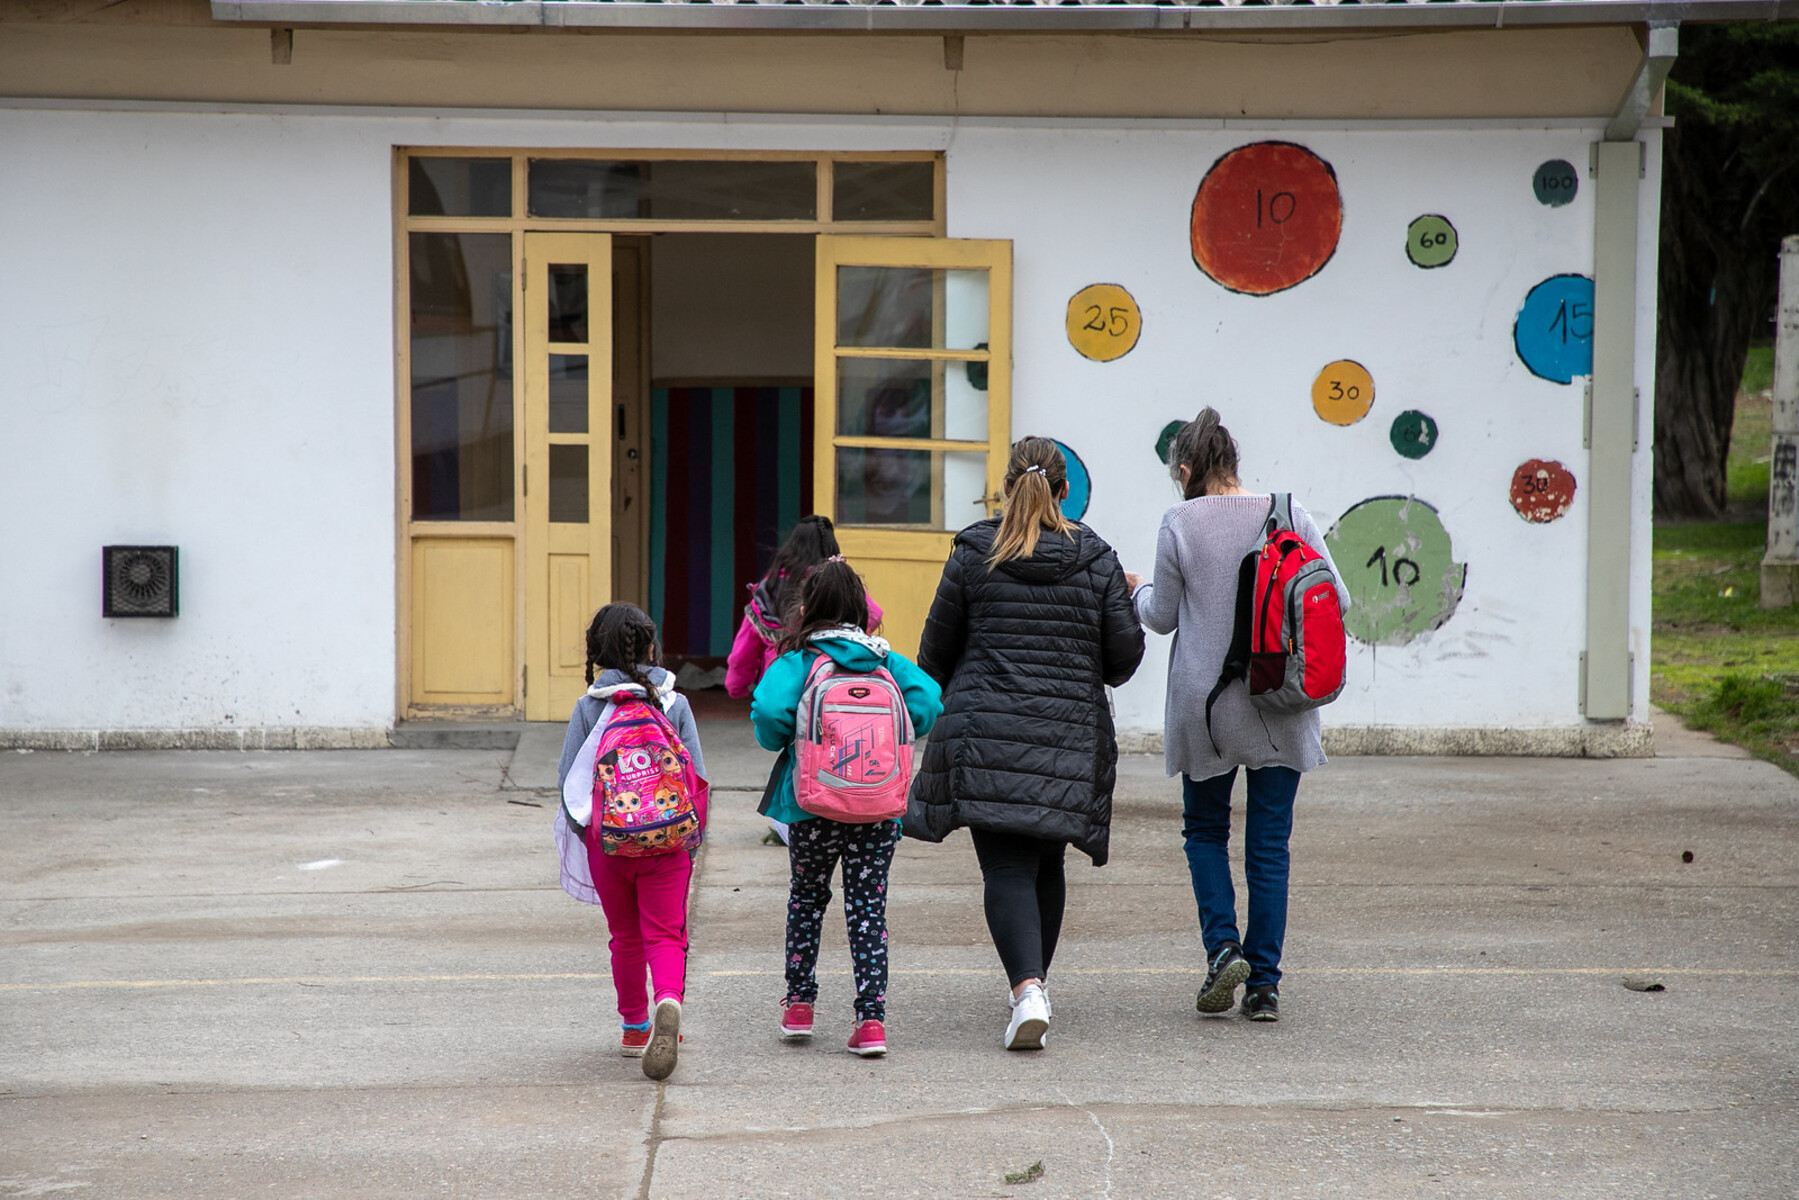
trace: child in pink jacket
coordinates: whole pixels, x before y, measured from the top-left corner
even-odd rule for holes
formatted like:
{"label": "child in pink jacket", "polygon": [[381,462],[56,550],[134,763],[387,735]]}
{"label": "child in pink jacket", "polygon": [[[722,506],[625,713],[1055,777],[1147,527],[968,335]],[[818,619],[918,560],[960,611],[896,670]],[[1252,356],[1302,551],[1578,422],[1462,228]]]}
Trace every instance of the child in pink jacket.
{"label": "child in pink jacket", "polygon": [[[751,597],[727,661],[725,689],[732,698],[749,698],[769,664],[775,660],[789,601],[797,598],[797,584],[818,565],[841,554],[830,518],[814,514],[801,518],[777,552],[765,576],[751,587]],[[869,597],[869,631],[872,635],[883,619],[882,609]]]}

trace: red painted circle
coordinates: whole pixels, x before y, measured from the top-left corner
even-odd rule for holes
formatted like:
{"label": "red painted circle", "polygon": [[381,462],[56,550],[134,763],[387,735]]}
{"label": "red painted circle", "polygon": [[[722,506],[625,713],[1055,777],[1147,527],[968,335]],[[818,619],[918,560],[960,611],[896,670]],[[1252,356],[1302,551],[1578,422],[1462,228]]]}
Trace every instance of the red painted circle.
{"label": "red painted circle", "polygon": [[1201,182],[1191,209],[1191,245],[1195,263],[1203,272],[1229,290],[1263,296],[1290,288],[1315,275],[1333,256],[1342,230],[1342,203],[1334,173],[1329,164],[1302,146],[1281,142],[1262,142],[1240,147],[1219,158]]}
{"label": "red painted circle", "polygon": [[1521,464],[1514,473],[1510,491],[1510,502],[1524,520],[1534,523],[1547,523],[1562,517],[1571,505],[1576,491],[1576,479],[1560,462],[1533,459]]}

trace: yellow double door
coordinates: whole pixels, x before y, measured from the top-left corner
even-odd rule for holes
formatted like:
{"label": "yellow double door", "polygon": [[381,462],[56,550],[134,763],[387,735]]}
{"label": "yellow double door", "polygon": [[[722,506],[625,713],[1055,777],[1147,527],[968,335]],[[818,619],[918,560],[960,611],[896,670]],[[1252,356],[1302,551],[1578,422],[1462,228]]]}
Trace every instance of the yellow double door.
{"label": "yellow double door", "polygon": [[[647,527],[647,444],[642,444],[642,410],[615,391],[613,238],[608,234],[524,233],[519,260],[522,370],[515,425],[517,522],[474,529],[409,526],[407,715],[494,715],[520,711],[529,720],[563,720],[587,687],[585,631],[595,609],[615,597],[615,563],[638,564]],[[955,531],[992,510],[998,500],[1010,433],[1010,242],[820,236],[817,250],[814,507],[836,520],[841,546],[886,611],[885,633],[899,650],[912,655]],[[670,528],[664,534],[673,545],[687,532]],[[615,467],[631,474],[615,488]]]}

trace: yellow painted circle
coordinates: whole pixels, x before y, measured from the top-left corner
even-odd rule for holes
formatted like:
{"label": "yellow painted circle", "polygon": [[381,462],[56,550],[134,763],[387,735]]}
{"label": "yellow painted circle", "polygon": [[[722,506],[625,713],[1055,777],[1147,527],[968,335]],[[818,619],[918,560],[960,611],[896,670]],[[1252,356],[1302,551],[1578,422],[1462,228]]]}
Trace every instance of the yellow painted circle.
{"label": "yellow painted circle", "polygon": [[1066,324],[1068,338],[1075,349],[1085,357],[1102,362],[1114,360],[1129,352],[1135,345],[1141,333],[1142,316],[1135,300],[1123,287],[1113,284],[1094,284],[1080,290],[1069,300]]}
{"label": "yellow painted circle", "polygon": [[1352,360],[1339,360],[1328,365],[1318,375],[1312,387],[1312,402],[1319,416],[1327,422],[1342,426],[1354,424],[1368,414],[1374,399],[1374,383],[1367,369]]}

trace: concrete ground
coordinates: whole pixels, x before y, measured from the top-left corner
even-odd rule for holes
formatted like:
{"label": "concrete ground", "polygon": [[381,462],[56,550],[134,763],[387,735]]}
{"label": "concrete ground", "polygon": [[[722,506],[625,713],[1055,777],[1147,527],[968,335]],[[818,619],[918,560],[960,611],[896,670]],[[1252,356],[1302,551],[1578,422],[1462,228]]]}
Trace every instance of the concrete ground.
{"label": "concrete ground", "polygon": [[[1662,737],[1663,757],[1645,760],[1340,759],[1306,779],[1297,816],[1283,1021],[1273,1026],[1193,1013],[1201,954],[1179,841],[1179,793],[1152,759],[1124,763],[1108,868],[1071,861],[1069,920],[1053,974],[1056,1014],[1048,1050],[1027,1056],[1000,1050],[1004,985],[982,923],[978,875],[965,834],[941,846],[903,843],[893,872],[890,1058],[864,1062],[845,1053],[851,990],[840,921],[827,924],[818,1040],[806,1047],[776,1040],[786,859],[752,814],[766,760],[734,722],[701,720],[719,794],[693,902],[687,1033],[679,1071],[660,1087],[619,1055],[602,915],[560,893],[549,829],[557,728],[529,729],[517,749],[278,753],[4,754],[0,766],[0,1196],[827,1197],[1794,1196],[1799,1178],[1799,780],[1698,737]],[[1040,1161],[1035,1183],[1003,1182]]]}

